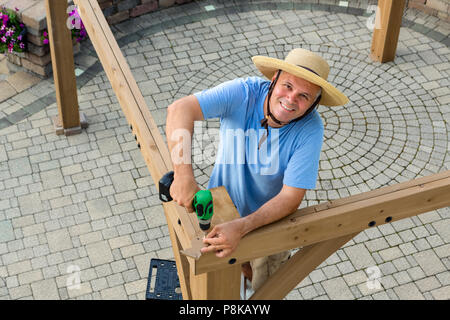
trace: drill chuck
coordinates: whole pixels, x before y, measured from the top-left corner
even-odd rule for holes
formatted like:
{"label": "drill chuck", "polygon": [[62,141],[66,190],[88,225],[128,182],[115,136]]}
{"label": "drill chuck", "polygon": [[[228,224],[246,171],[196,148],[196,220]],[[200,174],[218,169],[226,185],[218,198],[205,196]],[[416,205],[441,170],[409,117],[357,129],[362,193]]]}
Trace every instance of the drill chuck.
{"label": "drill chuck", "polygon": [[211,221],[210,219],[206,220],[198,219],[199,223],[199,226],[201,230],[205,231],[209,229],[210,227]]}

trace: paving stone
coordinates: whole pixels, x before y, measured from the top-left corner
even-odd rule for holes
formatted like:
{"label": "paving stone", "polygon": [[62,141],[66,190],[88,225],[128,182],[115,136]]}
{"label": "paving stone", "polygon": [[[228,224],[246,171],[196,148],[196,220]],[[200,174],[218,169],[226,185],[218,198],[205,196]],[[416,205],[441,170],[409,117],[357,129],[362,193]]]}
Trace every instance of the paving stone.
{"label": "paving stone", "polygon": [[6,80],[15,90],[17,93],[24,91],[24,90],[29,88],[38,83],[41,79],[28,73],[23,71],[19,71],[9,76]]}
{"label": "paving stone", "polygon": [[53,279],[48,279],[46,280],[42,280],[31,284],[31,288],[33,293],[33,297],[38,300],[58,300],[60,299],[55,280]]}
{"label": "paving stone", "polygon": [[427,251],[420,252],[413,254],[414,258],[424,271],[426,275],[433,275],[446,270],[446,269],[444,265],[439,258],[435,253],[433,250],[425,250]]}
{"label": "paving stone", "polygon": [[392,247],[394,248],[390,248],[383,250],[379,251],[379,253],[383,259],[384,261],[388,261],[401,257],[403,254],[399,248],[397,247]]}
{"label": "paving stone", "polygon": [[17,93],[14,88],[14,87],[10,85],[7,81],[3,80],[4,81],[0,81],[0,102],[3,101],[4,101],[12,97]]}
{"label": "paving stone", "polygon": [[431,291],[431,293],[434,299],[439,300],[449,300],[450,298],[450,286],[447,286]]}
{"label": "paving stone", "polygon": [[127,299],[127,293],[123,285],[114,287],[105,289],[100,292],[101,294],[101,298],[104,300],[122,300]]}
{"label": "paving stone", "polygon": [[88,244],[86,247],[87,253],[92,265],[92,266],[96,266],[114,261],[113,256],[111,250],[107,241],[99,241],[99,242]]}
{"label": "paving stone", "polygon": [[71,249],[73,246],[70,235],[67,229],[58,229],[60,230],[56,230],[49,232],[47,232],[46,235],[49,247],[51,252],[56,252]]}
{"label": "paving stone", "polygon": [[111,177],[112,180],[116,191],[118,193],[130,190],[134,190],[136,187],[134,180],[129,172],[123,172],[121,173],[113,174]]}
{"label": "paving stone", "polygon": [[349,299],[353,300],[354,298],[353,294],[352,293],[349,289],[345,282],[342,278],[336,278],[334,279],[326,280],[321,283],[327,294],[332,300],[349,300]]}
{"label": "paving stone", "polygon": [[414,283],[408,283],[394,288],[393,289],[394,291],[398,297],[402,300],[423,300],[425,299],[423,295],[420,292],[417,287]]}
{"label": "paving stone", "polygon": [[450,219],[443,219],[443,220],[432,223],[433,227],[434,227],[441,238],[446,242],[450,242]]}
{"label": "paving stone", "polygon": [[376,264],[369,252],[364,245],[365,244],[357,244],[359,245],[352,246],[344,249],[345,252],[353,263],[356,269],[360,269],[368,267],[373,266]]}
{"label": "paving stone", "polygon": [[14,231],[13,226],[11,222],[6,220],[7,221],[0,221],[0,243],[3,242],[7,242],[12,240],[15,239]]}
{"label": "paving stone", "polygon": [[100,198],[102,199],[97,199],[89,201],[86,202],[86,206],[88,210],[90,216],[92,220],[102,219],[112,215],[111,208],[106,198]]}
{"label": "paving stone", "polygon": [[131,282],[129,282],[125,284],[125,288],[127,295],[138,294],[136,293],[146,292],[147,284],[147,279],[142,279]]}
{"label": "paving stone", "polygon": [[105,156],[110,155],[116,153],[120,151],[120,147],[117,141],[117,139],[111,137],[111,138],[102,139],[97,142],[101,155]]}

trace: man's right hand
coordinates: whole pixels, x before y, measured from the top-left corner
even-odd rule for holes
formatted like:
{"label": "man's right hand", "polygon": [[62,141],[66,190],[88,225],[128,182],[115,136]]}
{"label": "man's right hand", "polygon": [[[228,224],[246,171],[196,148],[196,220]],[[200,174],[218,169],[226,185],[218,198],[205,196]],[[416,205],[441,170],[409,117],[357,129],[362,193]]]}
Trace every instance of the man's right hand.
{"label": "man's right hand", "polygon": [[177,204],[186,208],[190,213],[194,211],[192,204],[194,197],[195,193],[197,193],[200,189],[197,184],[193,176],[187,175],[178,175],[175,173],[173,182],[170,188],[170,194],[173,199]]}

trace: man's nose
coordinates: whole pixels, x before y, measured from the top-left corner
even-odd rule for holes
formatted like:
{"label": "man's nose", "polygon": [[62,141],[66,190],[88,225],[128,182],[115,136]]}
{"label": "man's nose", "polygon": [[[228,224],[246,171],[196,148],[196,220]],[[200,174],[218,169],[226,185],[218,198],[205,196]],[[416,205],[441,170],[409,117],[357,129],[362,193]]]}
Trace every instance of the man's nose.
{"label": "man's nose", "polygon": [[286,95],[287,101],[290,105],[294,105],[296,101],[296,94],[294,92],[290,92]]}

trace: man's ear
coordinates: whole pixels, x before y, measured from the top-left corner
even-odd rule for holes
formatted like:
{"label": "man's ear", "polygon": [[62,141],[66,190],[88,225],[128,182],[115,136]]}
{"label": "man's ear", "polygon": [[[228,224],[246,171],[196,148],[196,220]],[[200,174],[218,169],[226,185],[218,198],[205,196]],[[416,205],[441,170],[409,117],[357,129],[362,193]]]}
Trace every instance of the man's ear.
{"label": "man's ear", "polygon": [[278,73],[282,74],[281,73],[281,70],[280,70],[276,72],[275,72],[271,80],[272,82],[276,80],[275,79],[277,78]]}

